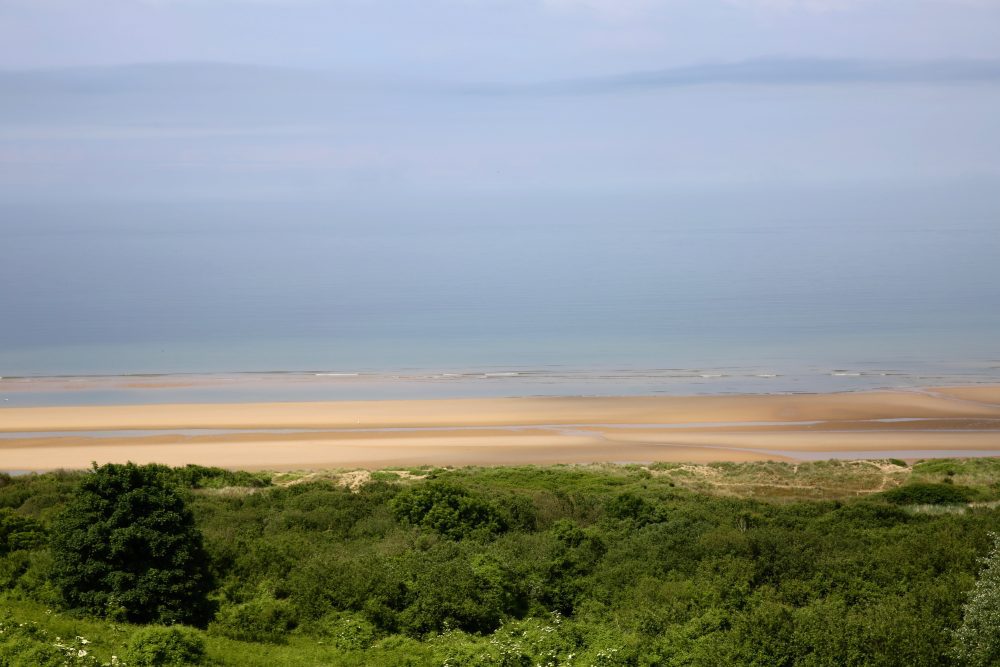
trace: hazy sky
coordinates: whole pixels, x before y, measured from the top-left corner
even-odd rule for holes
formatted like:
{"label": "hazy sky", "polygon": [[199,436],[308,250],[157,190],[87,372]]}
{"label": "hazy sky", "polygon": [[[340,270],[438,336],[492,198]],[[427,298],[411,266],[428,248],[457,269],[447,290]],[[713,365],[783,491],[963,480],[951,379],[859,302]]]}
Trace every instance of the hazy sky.
{"label": "hazy sky", "polygon": [[993,0],[251,0],[0,0],[0,66],[19,68],[193,60],[270,64],[467,79],[531,79],[600,74],[767,56],[807,56],[893,59],[1000,58],[1000,2]]}
{"label": "hazy sky", "polygon": [[0,0],[0,196],[52,201],[79,196],[111,198],[311,198],[370,193],[516,191],[569,192],[664,192],[719,188],[831,187],[992,188],[1000,176],[1000,0],[271,0]]}

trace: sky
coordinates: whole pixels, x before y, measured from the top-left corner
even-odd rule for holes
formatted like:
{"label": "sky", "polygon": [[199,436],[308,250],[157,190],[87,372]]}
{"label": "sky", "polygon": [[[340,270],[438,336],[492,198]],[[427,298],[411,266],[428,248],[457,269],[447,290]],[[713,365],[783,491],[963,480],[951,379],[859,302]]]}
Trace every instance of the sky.
{"label": "sky", "polygon": [[393,0],[23,0],[0,0],[0,65],[7,69],[183,61],[216,61],[333,69],[345,71],[467,80],[526,80],[609,74],[625,71],[774,56],[897,59],[998,58],[1000,54],[1000,3],[995,0],[427,0],[416,2]]}
{"label": "sky", "polygon": [[424,0],[0,0],[0,196],[49,202],[68,199],[316,198],[390,194],[508,192],[580,193],[685,192],[720,189],[934,187],[967,197],[970,187],[987,194],[1000,177],[1000,0]]}

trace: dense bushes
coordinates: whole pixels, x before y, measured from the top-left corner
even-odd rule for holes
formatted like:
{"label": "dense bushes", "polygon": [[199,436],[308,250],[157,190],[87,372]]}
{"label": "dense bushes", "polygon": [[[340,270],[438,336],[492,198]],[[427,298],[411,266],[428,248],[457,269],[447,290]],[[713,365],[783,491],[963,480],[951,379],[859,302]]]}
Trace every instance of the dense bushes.
{"label": "dense bushes", "polygon": [[900,505],[908,505],[931,504],[935,505],[965,503],[969,502],[977,496],[973,489],[963,486],[945,483],[911,483],[892,489],[881,494],[883,498],[889,502]]}
{"label": "dense bushes", "polygon": [[309,631],[313,634],[331,642],[337,648],[346,651],[362,651],[371,647],[379,637],[379,632],[373,624],[359,615],[341,612],[331,612],[309,626]]}
{"label": "dense bushes", "polygon": [[1000,664],[1000,535],[994,535],[994,543],[990,554],[982,560],[984,568],[981,575],[963,608],[963,622],[956,632],[957,641],[954,652],[955,656],[964,663],[978,667]]}
{"label": "dense bushes", "polygon": [[[53,582],[63,590],[67,554],[85,563],[95,554],[106,565],[81,567],[83,582],[126,582],[160,604],[182,580],[167,574],[147,585],[144,573],[181,568],[192,557],[215,574],[211,597],[219,602],[206,633],[156,626],[148,630],[107,622],[102,661],[117,651],[131,665],[213,661],[244,665],[316,664],[583,665],[954,665],[957,638],[970,646],[992,646],[1000,616],[989,566],[972,598],[968,598],[1000,518],[1000,508],[964,505],[927,512],[927,486],[959,491],[960,484],[910,483],[895,494],[801,502],[722,497],[685,491],[660,476],[624,467],[568,467],[438,471],[427,481],[386,477],[353,490],[322,480],[219,492],[235,481],[213,471],[124,465],[100,474],[16,478],[0,486],[0,563],[0,603],[38,604],[36,620],[47,623],[46,609],[60,610],[51,595]],[[61,629],[47,634],[29,624],[0,636],[0,655],[29,656],[39,664],[64,664],[67,653],[54,645],[72,626],[62,619]],[[205,550],[179,548],[155,533],[204,536]],[[106,606],[86,607],[101,616],[124,599],[104,587],[92,595]],[[154,609],[158,619],[171,619],[180,602]],[[989,477],[973,488],[982,498],[995,480]],[[962,655],[987,665],[993,652]],[[972,487],[975,469],[961,468],[962,481]],[[51,542],[55,570],[45,560]],[[85,606],[67,594],[68,607]],[[133,559],[116,561],[118,550]]]}
{"label": "dense bushes", "polygon": [[262,488],[271,485],[271,476],[267,473],[254,473],[246,471],[235,471],[190,464],[183,467],[170,469],[169,476],[179,486],[192,489],[207,488],[239,487]]}
{"label": "dense bushes", "polygon": [[641,526],[652,523],[656,523],[666,520],[666,515],[663,508],[643,498],[632,493],[623,493],[613,498],[607,505],[607,514],[613,518],[633,521],[637,526]]}
{"label": "dense bushes", "polygon": [[210,627],[211,631],[236,640],[256,642],[280,642],[285,640],[289,632],[297,625],[295,608],[286,600],[280,600],[269,597],[261,597],[242,603],[223,606],[219,611],[215,620]]}
{"label": "dense bushes", "polygon": [[124,655],[125,663],[131,667],[184,667],[201,664],[205,661],[205,642],[198,632],[185,627],[161,627],[151,626],[137,632],[132,638]]}
{"label": "dense bushes", "polygon": [[38,667],[61,667],[66,661],[66,657],[45,630],[36,624],[27,624],[0,619],[0,667],[16,667],[22,665],[32,665]]}
{"label": "dense bushes", "polygon": [[30,518],[21,516],[6,508],[0,508],[0,557],[14,551],[31,549],[42,545],[45,541],[45,532],[43,526],[37,521]]}
{"label": "dense bushes", "polygon": [[408,490],[395,498],[392,503],[393,512],[398,519],[411,525],[433,530],[448,538],[459,539],[475,535],[488,536],[503,532],[508,528],[507,519],[495,505],[459,486],[441,482],[432,482]]}

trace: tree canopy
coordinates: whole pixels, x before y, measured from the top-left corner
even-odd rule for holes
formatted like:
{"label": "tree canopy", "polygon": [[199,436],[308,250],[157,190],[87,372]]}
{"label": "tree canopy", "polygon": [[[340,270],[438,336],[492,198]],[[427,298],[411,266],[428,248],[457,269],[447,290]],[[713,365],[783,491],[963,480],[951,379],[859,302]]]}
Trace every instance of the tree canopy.
{"label": "tree canopy", "polygon": [[95,614],[134,622],[183,623],[204,624],[212,613],[207,596],[213,585],[202,537],[181,494],[171,481],[170,469],[164,466],[127,464],[96,466],[80,483],[63,511],[54,522],[51,540],[55,584],[67,603]]}

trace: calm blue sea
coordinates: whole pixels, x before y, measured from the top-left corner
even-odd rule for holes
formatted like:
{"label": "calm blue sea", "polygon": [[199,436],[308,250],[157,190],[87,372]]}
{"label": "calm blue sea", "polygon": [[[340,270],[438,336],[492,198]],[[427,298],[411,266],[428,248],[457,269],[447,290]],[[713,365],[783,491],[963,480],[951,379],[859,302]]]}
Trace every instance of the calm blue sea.
{"label": "calm blue sea", "polygon": [[[456,202],[432,201],[158,205],[154,203],[4,206],[0,270],[0,394],[17,403],[113,400],[108,394],[63,399],[3,393],[14,377],[69,375],[289,373],[341,379],[313,390],[288,388],[269,398],[458,395],[850,390],[869,387],[1000,381],[1000,225],[995,218],[942,208],[885,208],[874,195],[859,206],[828,196],[781,209],[754,198],[735,201],[608,198],[561,203],[559,199],[513,200],[498,196]],[[241,388],[255,398],[279,390]],[[176,400],[179,389],[152,397]]]}

